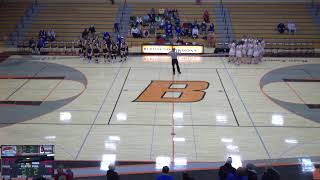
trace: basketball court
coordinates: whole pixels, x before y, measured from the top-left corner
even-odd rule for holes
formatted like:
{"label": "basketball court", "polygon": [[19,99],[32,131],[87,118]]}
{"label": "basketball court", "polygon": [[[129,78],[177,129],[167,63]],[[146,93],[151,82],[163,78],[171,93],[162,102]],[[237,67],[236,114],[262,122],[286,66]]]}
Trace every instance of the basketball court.
{"label": "basketball court", "polygon": [[318,58],[265,58],[261,64],[236,66],[228,63],[226,58],[220,57],[179,56],[182,74],[173,76],[171,68],[171,59],[167,56],[146,56],[131,56],[126,63],[89,63],[77,57],[64,56],[12,56],[6,61],[0,64],[0,95],[1,99],[0,112],[0,144],[55,144],[55,160],[96,160],[103,161],[104,157],[111,156],[117,161],[155,161],[159,158],[188,162],[222,162],[230,155],[239,160],[263,160],[288,158],[319,157],[320,78],[320,64]]}

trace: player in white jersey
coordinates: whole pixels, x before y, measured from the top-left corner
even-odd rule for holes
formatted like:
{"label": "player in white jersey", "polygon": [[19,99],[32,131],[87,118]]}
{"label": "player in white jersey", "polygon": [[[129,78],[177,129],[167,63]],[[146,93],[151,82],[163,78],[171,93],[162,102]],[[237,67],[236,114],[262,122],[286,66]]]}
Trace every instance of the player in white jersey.
{"label": "player in white jersey", "polygon": [[265,53],[265,47],[266,45],[264,40],[263,39],[260,41],[261,47],[261,59],[262,59]]}
{"label": "player in white jersey", "polygon": [[240,64],[242,61],[242,45],[240,44],[239,43],[236,47],[236,59],[235,63],[236,65],[240,65]]}
{"label": "player in white jersey", "polygon": [[256,42],[254,45],[253,59],[253,63],[256,64],[257,64],[259,60],[260,52],[259,44]]}
{"label": "player in white jersey", "polygon": [[248,46],[247,54],[248,64],[251,64],[254,50],[254,46],[252,41],[249,42],[247,48]]}
{"label": "player in white jersey", "polygon": [[245,39],[243,43],[242,41],[242,63],[247,64],[248,58],[247,59],[247,54],[248,46],[247,39]]}
{"label": "player in white jersey", "polygon": [[234,40],[230,45],[229,43],[229,58],[228,62],[234,62],[235,61],[236,49],[236,44]]}

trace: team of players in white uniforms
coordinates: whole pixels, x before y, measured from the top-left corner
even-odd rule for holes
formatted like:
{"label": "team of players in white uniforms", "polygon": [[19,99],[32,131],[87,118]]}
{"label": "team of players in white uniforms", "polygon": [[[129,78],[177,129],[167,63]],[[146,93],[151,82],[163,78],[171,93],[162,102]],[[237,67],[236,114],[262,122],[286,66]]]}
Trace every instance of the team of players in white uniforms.
{"label": "team of players in white uniforms", "polygon": [[265,51],[264,49],[265,47],[265,42],[262,40],[255,39],[249,38],[244,38],[239,41],[240,42],[233,41],[233,42],[229,44],[229,58],[228,62],[235,63],[236,65],[245,64],[257,64],[261,61]]}

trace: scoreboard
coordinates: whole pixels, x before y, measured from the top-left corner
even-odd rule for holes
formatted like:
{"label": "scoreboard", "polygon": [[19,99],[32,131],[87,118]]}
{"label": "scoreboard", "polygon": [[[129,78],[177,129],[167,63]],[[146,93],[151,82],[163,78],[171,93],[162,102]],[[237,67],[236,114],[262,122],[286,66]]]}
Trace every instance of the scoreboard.
{"label": "scoreboard", "polygon": [[54,145],[1,145],[1,170],[2,178],[6,179],[17,178],[25,178],[42,177],[47,179],[51,179],[54,174]]}

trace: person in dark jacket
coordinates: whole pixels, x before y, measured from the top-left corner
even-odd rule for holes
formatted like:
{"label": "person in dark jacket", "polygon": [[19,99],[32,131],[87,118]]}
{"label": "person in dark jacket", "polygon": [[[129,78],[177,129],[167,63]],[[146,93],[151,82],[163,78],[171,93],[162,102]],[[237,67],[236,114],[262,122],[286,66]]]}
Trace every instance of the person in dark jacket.
{"label": "person in dark jacket", "polygon": [[182,180],[196,180],[194,178],[190,176],[187,172],[183,172],[182,176]]}
{"label": "person in dark jacket", "polygon": [[115,170],[115,166],[111,164],[110,164],[108,168],[110,169],[107,171],[106,177],[107,175],[107,180],[119,180],[120,179],[118,174]]}
{"label": "person in dark jacket", "polygon": [[228,157],[226,163],[222,166],[219,168],[219,179],[222,180],[226,180],[226,179],[229,173],[230,175],[230,173],[234,174],[236,173],[236,169],[233,167],[232,167],[231,163],[232,165],[232,158],[230,157]]}
{"label": "person in dark jacket", "polygon": [[285,32],[286,28],[284,24],[283,23],[279,23],[277,26],[277,29],[280,34],[283,34]]}
{"label": "person in dark jacket", "polygon": [[235,175],[234,173],[229,173],[226,179],[227,180],[248,180],[248,177],[246,173],[246,168],[240,167],[236,170],[236,171]]}
{"label": "person in dark jacket", "polygon": [[253,164],[249,163],[246,165],[246,169],[247,173],[246,171],[248,178],[248,180],[258,180],[258,178],[256,170],[255,170],[256,168]]}
{"label": "person in dark jacket", "polygon": [[264,173],[262,177],[262,180],[280,180],[280,176],[279,172],[274,169],[275,168],[269,167]]}

